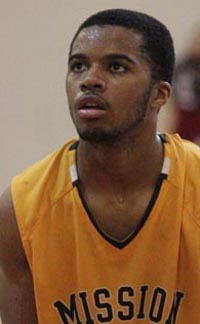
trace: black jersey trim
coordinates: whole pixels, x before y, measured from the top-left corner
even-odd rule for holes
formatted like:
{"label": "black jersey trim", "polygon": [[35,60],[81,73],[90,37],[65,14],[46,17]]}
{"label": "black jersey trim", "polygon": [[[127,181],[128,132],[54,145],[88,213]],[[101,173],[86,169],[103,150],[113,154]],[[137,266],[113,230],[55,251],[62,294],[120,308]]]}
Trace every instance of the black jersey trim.
{"label": "black jersey trim", "polygon": [[[94,216],[90,210],[84,197],[81,189],[80,180],[78,176],[77,169],[75,170],[77,175],[76,180],[72,182],[73,184],[77,189],[80,198],[87,215],[90,220],[100,235],[107,241],[115,247],[119,249],[121,249],[125,247],[134,239],[145,223],[149,216],[154,206],[160,192],[163,181],[167,179],[168,174],[170,165],[170,161],[166,161],[168,165],[165,171],[163,169],[165,162],[168,158],[164,158],[164,161],[160,176],[159,177],[148,205],[137,227],[125,240],[121,241],[116,240],[104,232],[99,226],[95,220]],[[79,142],[77,140],[76,142],[72,144],[69,150],[76,150],[78,146]],[[163,144],[167,142],[164,136],[160,134],[158,134]],[[76,167],[77,163],[75,163]],[[77,155],[76,158],[77,160]]]}
{"label": "black jersey trim", "polygon": [[121,249],[125,247],[134,239],[145,223],[152,210],[156,200],[157,200],[163,181],[166,177],[162,174],[160,174],[159,178],[156,185],[149,203],[138,226],[137,225],[137,229],[124,240],[120,242],[114,239],[109,236],[99,227],[92,214],[85,200],[81,190],[80,182],[78,181],[76,182],[76,186],[81,200],[84,207],[90,220],[96,229],[103,238],[115,247],[119,249]]}
{"label": "black jersey trim", "polygon": [[78,140],[76,141],[69,147],[69,151],[76,150],[78,147],[79,141]]}

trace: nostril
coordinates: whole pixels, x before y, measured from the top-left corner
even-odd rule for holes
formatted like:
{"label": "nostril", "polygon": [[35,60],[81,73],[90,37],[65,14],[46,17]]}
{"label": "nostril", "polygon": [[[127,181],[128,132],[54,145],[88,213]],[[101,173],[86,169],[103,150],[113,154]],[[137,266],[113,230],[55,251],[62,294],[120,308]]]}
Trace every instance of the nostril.
{"label": "nostril", "polygon": [[94,88],[97,89],[101,89],[102,87],[102,85],[100,84],[94,84]]}
{"label": "nostril", "polygon": [[82,91],[91,90],[95,90],[102,91],[105,87],[105,83],[103,82],[83,82],[81,85],[81,89]]}
{"label": "nostril", "polygon": [[84,91],[88,89],[89,87],[84,84],[81,84],[81,90]]}

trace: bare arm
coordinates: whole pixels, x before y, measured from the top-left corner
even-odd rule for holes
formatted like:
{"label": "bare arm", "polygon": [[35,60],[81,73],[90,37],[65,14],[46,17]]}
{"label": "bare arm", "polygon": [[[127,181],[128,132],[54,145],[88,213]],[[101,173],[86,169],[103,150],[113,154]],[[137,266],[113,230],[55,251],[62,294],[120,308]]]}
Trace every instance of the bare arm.
{"label": "bare arm", "polygon": [[32,277],[26,258],[19,234],[12,202],[10,187],[0,198],[0,312],[3,324],[11,324],[15,323],[20,324],[38,324],[35,303]]}

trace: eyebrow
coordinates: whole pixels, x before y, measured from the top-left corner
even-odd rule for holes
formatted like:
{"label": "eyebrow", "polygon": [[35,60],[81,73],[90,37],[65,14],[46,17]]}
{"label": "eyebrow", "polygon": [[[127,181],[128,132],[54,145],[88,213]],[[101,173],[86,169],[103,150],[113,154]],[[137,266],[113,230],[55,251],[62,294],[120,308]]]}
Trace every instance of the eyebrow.
{"label": "eyebrow", "polygon": [[124,60],[129,62],[133,64],[134,64],[136,63],[136,59],[133,59],[128,56],[124,54],[110,54],[106,55],[106,58],[111,60],[118,59]]}
{"label": "eyebrow", "polygon": [[68,62],[69,64],[72,60],[77,59],[85,59],[86,61],[87,57],[87,56],[83,54],[73,54],[75,55],[70,55],[69,60],[68,58]]}
{"label": "eyebrow", "polygon": [[[133,59],[128,56],[124,54],[108,54],[106,55],[105,55],[103,59],[106,60],[104,59],[110,60],[119,59],[128,61],[130,63],[135,65],[136,63],[136,59]],[[68,63],[70,63],[72,60],[77,59],[81,59],[86,60],[88,57],[86,55],[79,53],[81,54],[76,53],[78,54],[74,54],[69,57]]]}

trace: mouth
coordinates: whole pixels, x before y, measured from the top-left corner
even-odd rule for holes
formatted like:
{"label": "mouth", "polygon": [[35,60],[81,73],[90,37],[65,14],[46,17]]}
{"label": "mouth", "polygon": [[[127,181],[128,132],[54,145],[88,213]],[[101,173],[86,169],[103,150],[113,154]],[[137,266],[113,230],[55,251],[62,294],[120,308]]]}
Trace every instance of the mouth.
{"label": "mouth", "polygon": [[75,105],[75,109],[78,116],[82,119],[97,119],[103,116],[106,112],[108,108],[107,104],[106,103],[101,97],[94,95],[85,95],[76,101]]}

